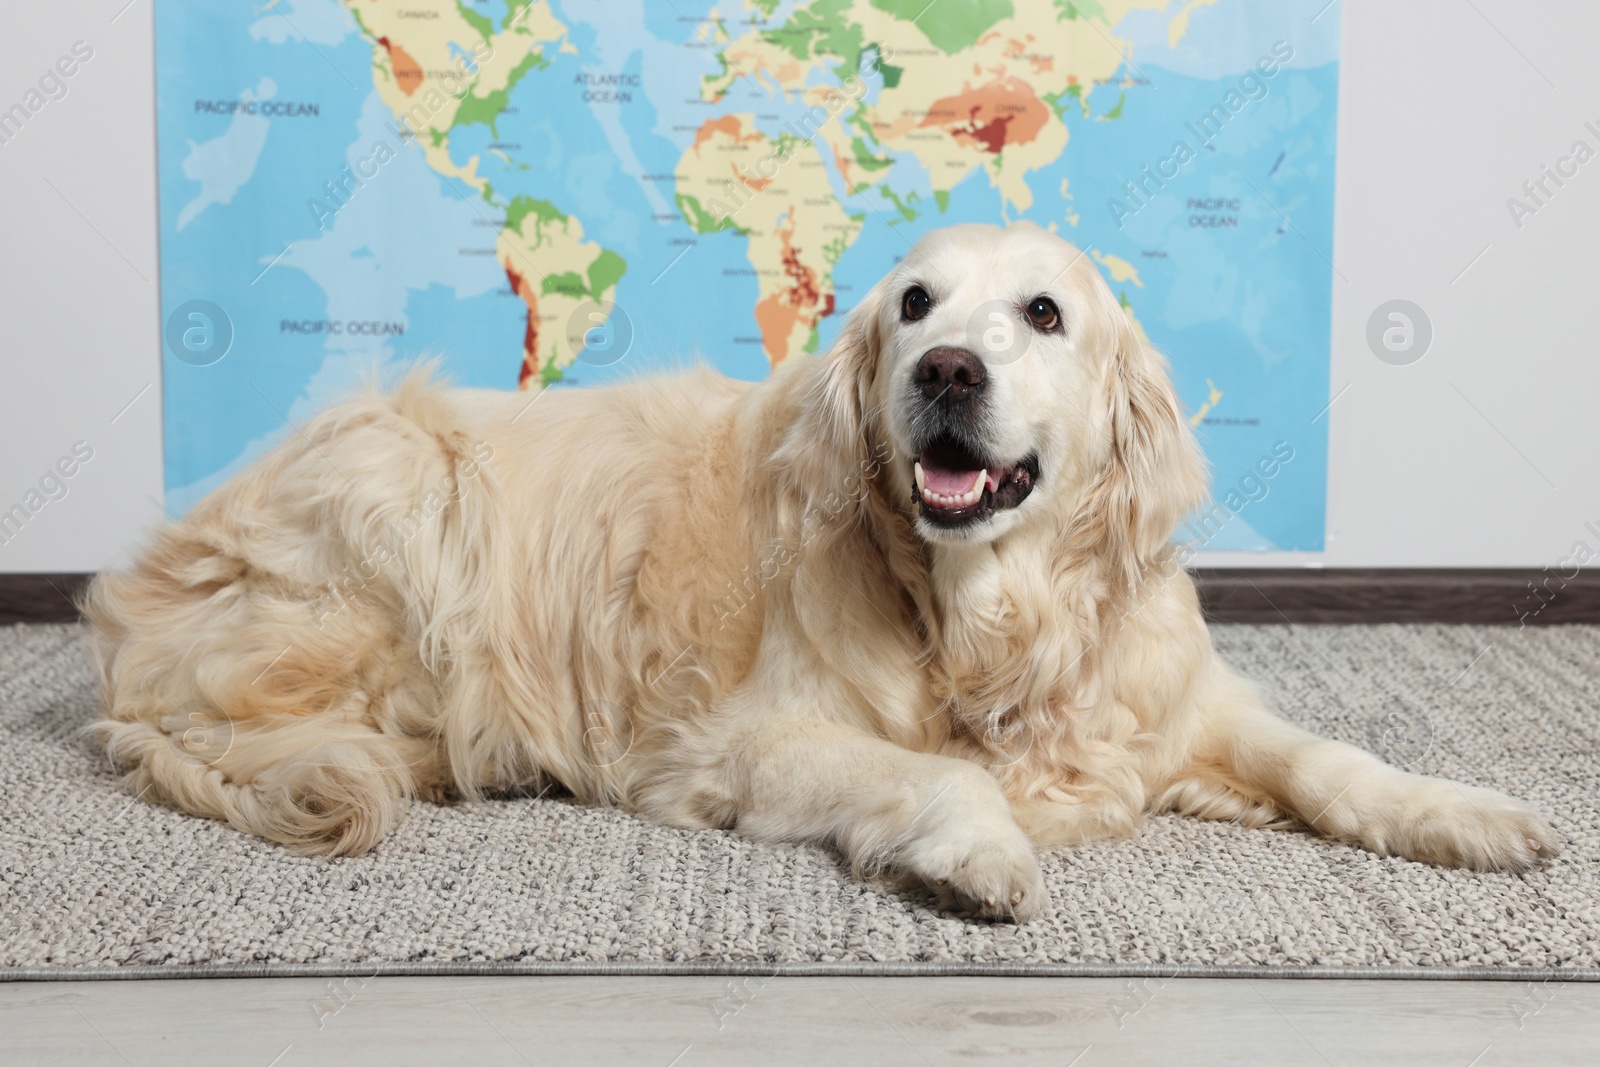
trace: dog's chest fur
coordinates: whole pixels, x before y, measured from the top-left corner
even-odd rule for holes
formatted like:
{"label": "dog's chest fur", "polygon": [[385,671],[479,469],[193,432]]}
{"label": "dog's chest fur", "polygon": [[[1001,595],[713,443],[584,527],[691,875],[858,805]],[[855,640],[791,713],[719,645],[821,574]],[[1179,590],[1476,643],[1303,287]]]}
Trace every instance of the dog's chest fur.
{"label": "dog's chest fur", "polygon": [[935,646],[939,693],[965,732],[981,734],[992,742],[1001,740],[1025,725],[1030,730],[1046,729],[1076,709],[1093,708],[1100,697],[1091,651],[1097,621],[1090,610],[1068,603],[1056,584],[1055,563],[1043,546],[978,544],[944,547],[934,555],[930,569],[933,598],[938,612]]}

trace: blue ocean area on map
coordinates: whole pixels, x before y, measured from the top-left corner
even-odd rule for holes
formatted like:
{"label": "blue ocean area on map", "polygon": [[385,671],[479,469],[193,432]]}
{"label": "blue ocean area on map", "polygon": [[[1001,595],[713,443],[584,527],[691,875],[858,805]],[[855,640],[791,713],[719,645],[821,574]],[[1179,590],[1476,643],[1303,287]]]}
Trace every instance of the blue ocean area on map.
{"label": "blue ocean area on map", "polygon": [[[228,355],[211,363],[168,348],[164,364],[167,510],[176,517],[311,415],[376,375],[431,357],[459,385],[581,389],[702,361],[743,380],[770,374],[774,329],[756,311],[774,292],[754,242],[773,235],[712,228],[684,214],[685,162],[723,115],[774,141],[806,122],[818,87],[842,85],[848,61],[810,62],[780,85],[771,70],[741,74],[713,101],[702,90],[733,56],[767,54],[729,44],[748,26],[781,24],[797,5],[783,2],[769,20],[744,15],[716,30],[663,4],[554,2],[533,12],[560,28],[487,119],[408,137],[398,121],[396,91],[420,45],[381,35],[340,0],[289,0],[270,7],[157,4],[162,304],[167,315],[194,299],[213,302],[232,322]],[[825,351],[849,310],[923,232],[955,223],[1030,220],[1083,247],[1152,342],[1171,359],[1175,382],[1211,464],[1219,501],[1271,455],[1293,454],[1259,492],[1230,494],[1240,504],[1204,548],[1315,551],[1323,548],[1326,481],[1338,22],[1315,4],[1222,0],[1187,12],[1181,35],[1173,30],[1177,5],[1133,11],[1102,30],[1126,45],[1086,100],[1062,95],[1049,114],[1066,128],[1061,157],[1027,172],[1024,204],[983,164],[938,192],[927,156],[877,143],[850,146],[876,129],[864,121],[816,136],[827,188],[859,231],[825,259],[802,228],[799,254],[822,286],[809,346]],[[519,252],[506,250],[507,217],[531,203],[559,218],[568,238],[624,264],[604,299],[627,317],[633,342],[622,360],[559,352],[529,380],[530,307],[559,308],[548,277],[539,293],[518,292]],[[496,0],[465,7],[499,32],[529,10]],[[858,106],[880,116],[896,88],[874,71]],[[439,60],[471,64],[470,41],[451,40]],[[542,324],[536,360],[561,335],[561,321]],[[846,172],[852,150],[876,170]],[[902,71],[923,53],[903,45]],[[446,154],[425,154],[423,136]]]}

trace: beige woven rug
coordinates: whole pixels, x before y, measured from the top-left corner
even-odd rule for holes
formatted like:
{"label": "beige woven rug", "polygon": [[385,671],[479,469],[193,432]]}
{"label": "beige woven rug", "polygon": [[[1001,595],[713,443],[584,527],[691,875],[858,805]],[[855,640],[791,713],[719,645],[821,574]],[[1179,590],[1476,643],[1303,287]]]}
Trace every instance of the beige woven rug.
{"label": "beige woven rug", "polygon": [[254,838],[126,796],[101,754],[76,731],[94,715],[95,688],[80,632],[73,626],[0,627],[0,979],[265,974],[690,972],[1255,975],[1600,978],[1600,628],[1362,627],[1217,627],[1221,650],[1265,686],[1290,717],[1319,732],[1383,751],[1393,762],[1522,795],[1544,809],[1564,838],[1565,855],[1546,869],[1521,875],[1477,875],[1376,856],[1299,833],[1274,833],[1174,817],[1155,817],[1133,841],[1056,851],[1043,857],[1052,900],[1043,918],[1021,927],[944,918],[925,900],[854,882],[828,848],[758,844],[720,831],[683,832],[559,800],[513,799],[444,808],[417,804],[398,831],[369,856],[332,860],[297,858]]}

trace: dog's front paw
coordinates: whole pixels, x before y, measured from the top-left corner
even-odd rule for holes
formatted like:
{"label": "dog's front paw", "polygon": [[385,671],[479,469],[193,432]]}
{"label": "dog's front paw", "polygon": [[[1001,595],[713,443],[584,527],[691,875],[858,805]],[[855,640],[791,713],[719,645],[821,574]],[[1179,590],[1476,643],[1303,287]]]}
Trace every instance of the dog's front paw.
{"label": "dog's front paw", "polygon": [[1492,790],[1446,781],[1437,781],[1425,797],[1403,814],[1388,851],[1426,862],[1485,871],[1520,871],[1560,854],[1558,836],[1542,815],[1528,804]]}
{"label": "dog's front paw", "polygon": [[901,856],[906,867],[935,893],[942,909],[959,915],[1024,922],[1038,915],[1046,899],[1045,883],[1030,842],[1010,820],[957,820],[918,838]]}

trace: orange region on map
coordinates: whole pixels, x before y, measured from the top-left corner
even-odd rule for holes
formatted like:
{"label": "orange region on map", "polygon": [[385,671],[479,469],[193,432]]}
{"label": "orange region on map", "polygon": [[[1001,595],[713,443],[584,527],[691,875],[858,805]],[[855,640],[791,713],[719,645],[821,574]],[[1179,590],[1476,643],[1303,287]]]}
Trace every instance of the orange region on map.
{"label": "orange region on map", "polygon": [[413,95],[423,82],[424,76],[421,66],[405,49],[391,41],[387,36],[378,37],[378,42],[386,51],[390,58],[396,85],[407,96]]}

